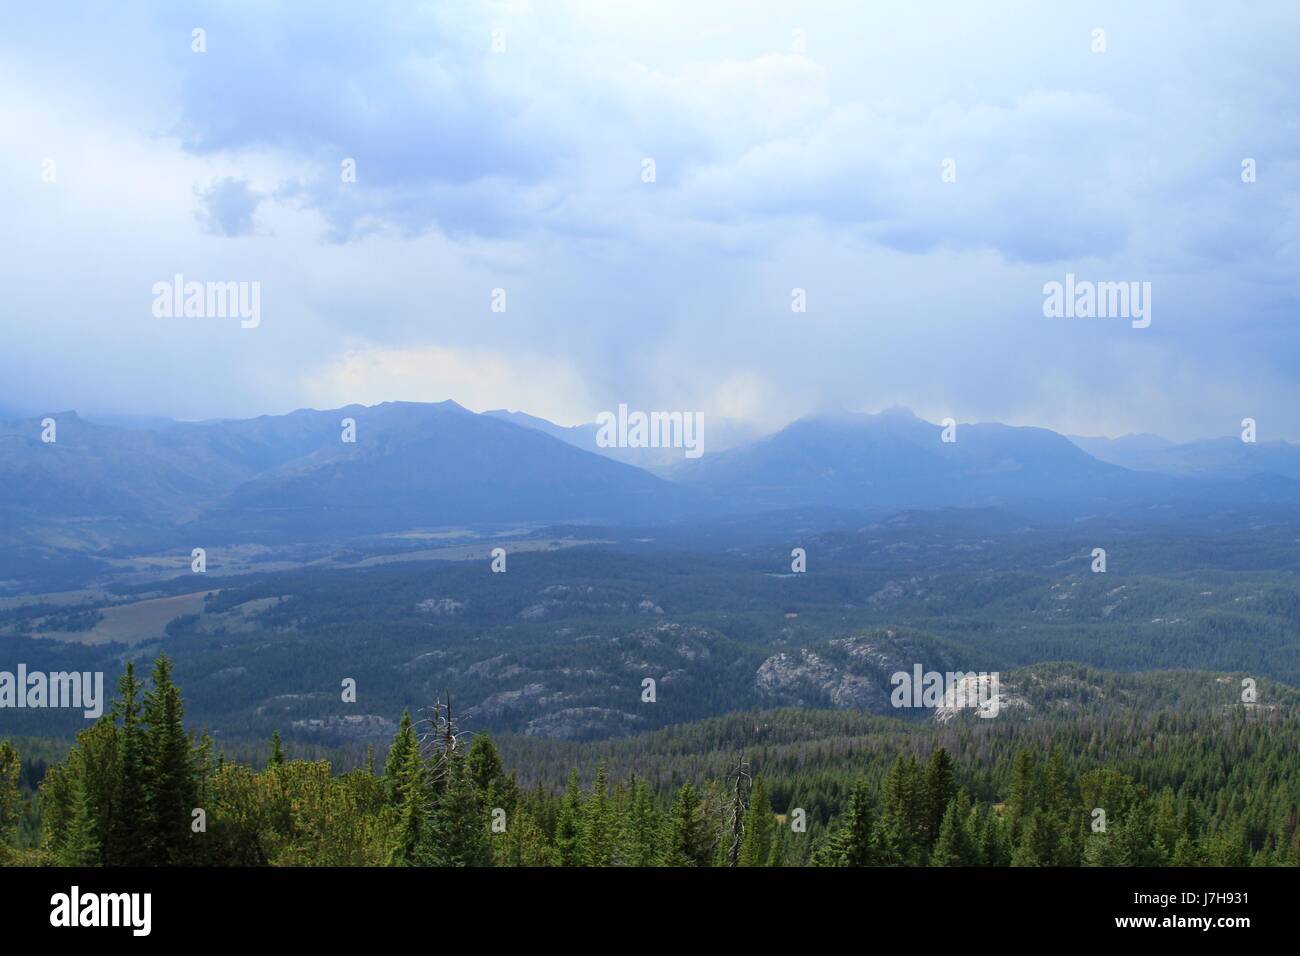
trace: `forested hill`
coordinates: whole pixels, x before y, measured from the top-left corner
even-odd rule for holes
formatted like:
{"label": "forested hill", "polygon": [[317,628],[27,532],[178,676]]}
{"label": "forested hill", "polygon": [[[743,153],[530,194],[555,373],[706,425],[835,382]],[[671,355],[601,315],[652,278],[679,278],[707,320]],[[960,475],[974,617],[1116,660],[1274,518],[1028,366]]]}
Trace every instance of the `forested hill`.
{"label": "forested hill", "polygon": [[[0,744],[0,855],[6,863],[81,865],[753,866],[1300,865],[1300,782],[1295,773],[1300,736],[1295,706],[1179,714],[1156,710],[1031,722],[984,721],[923,727],[866,715],[796,711],[738,714],[637,739],[595,745],[511,743],[502,753],[487,734],[462,734],[451,712],[438,707],[417,721],[405,713],[385,758],[339,773],[325,760],[292,759],[276,736],[262,766],[228,760],[209,737],[186,733],[182,698],[166,657],[159,657],[146,684],[129,664],[111,712],[79,735],[69,755],[36,781],[13,744]],[[558,756],[573,759],[565,786],[547,785]],[[518,760],[537,781],[530,785],[510,762]]]}

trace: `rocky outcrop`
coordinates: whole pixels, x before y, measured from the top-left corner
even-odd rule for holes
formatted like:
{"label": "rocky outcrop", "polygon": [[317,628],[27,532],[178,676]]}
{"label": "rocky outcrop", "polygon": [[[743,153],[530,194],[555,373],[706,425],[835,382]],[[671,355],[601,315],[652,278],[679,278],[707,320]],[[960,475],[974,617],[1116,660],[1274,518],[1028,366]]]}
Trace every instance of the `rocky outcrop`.
{"label": "rocky outcrop", "polygon": [[530,721],[524,732],[528,735],[573,740],[595,737],[612,736],[634,733],[641,728],[642,719],[634,714],[598,707],[573,707],[551,712]]}
{"label": "rocky outcrop", "polygon": [[835,639],[817,647],[779,653],[768,658],[759,666],[755,676],[756,689],[774,705],[827,706],[858,709],[882,714],[894,712],[889,700],[891,675],[899,671],[910,672],[918,661],[928,669],[944,669],[950,666],[948,655],[929,642],[889,629],[878,632]]}
{"label": "rocky outcrop", "polygon": [[292,729],[301,733],[343,740],[364,741],[391,740],[397,730],[397,723],[379,715],[361,714],[294,720],[291,724]]}
{"label": "rocky outcrop", "polygon": [[458,616],[463,612],[466,606],[464,602],[452,598],[444,597],[442,598],[430,598],[417,603],[416,610],[437,616]]}

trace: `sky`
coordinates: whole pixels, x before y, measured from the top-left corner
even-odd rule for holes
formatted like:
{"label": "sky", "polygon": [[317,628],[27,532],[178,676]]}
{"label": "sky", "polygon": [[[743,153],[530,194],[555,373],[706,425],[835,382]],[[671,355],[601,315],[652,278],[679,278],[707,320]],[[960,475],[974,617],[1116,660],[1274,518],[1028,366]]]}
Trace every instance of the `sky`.
{"label": "sky", "polygon": [[[1236,433],[1244,416],[1258,420],[1260,440],[1300,438],[1300,6],[1293,3],[838,3],[692,2],[380,3],[36,4],[8,10],[0,41],[0,334],[0,409],[205,418],[246,416],[359,402],[455,400],[475,410],[509,407],[572,425],[617,407],[694,411],[776,427],[802,415],[903,405],[932,420],[1002,421],[1099,436],[1148,431],[1177,439]],[[1121,318],[1045,317],[1044,284],[1083,281],[1150,283],[1148,328]],[[154,285],[184,281],[257,283],[261,311],[255,328],[227,316],[156,316]]]}

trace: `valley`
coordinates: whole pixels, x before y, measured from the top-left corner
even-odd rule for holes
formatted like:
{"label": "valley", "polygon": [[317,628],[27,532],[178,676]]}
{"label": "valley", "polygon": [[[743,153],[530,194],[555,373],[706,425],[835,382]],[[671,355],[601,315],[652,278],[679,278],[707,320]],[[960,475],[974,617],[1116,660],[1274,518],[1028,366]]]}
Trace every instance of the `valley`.
{"label": "valley", "polygon": [[[1300,764],[1300,500],[1283,474],[1244,475],[1237,457],[1215,478],[1127,470],[1043,430],[963,425],[956,445],[940,443],[936,427],[901,411],[809,421],[673,469],[671,481],[591,453],[529,421],[475,415],[456,406],[393,406],[171,428],[128,440],[168,460],[170,503],[145,524],[97,463],[92,497],[64,498],[60,515],[5,510],[6,567],[0,602],[0,653],[34,672],[146,670],[161,652],[185,700],[185,722],[229,758],[263,765],[272,736],[300,759],[327,758],[335,772],[356,773],[401,745],[404,712],[427,724],[453,705],[457,733],[494,743],[520,786],[540,788],[539,808],[602,772],[614,786],[643,786],[662,804],[688,780],[717,782],[742,759],[759,768],[777,817],[807,813],[812,840],[780,843],[777,859],[804,864],[831,845],[854,778],[881,792],[902,762],[943,751],[959,758],[958,785],[978,805],[1002,807],[1021,751],[1056,760],[1086,788],[1092,774],[1119,773],[1134,786],[1169,792],[1214,823],[1240,827],[1239,813],[1212,809],[1242,773],[1267,782],[1271,801],[1250,811],[1253,853],[1289,853],[1294,836],[1277,801]],[[5,733],[39,761],[57,761],[87,722],[67,710],[6,710]],[[65,454],[100,455],[112,431],[73,419]],[[1199,833],[1182,858],[1241,858],[1240,838]],[[358,445],[325,446],[344,412],[356,421]],[[207,484],[178,495],[177,475],[199,470]],[[196,575],[189,559],[194,541],[205,547],[206,571]],[[0,461],[12,475],[33,466],[21,454]],[[144,458],[116,461],[128,486]],[[1010,847],[983,851],[995,866],[1010,861]],[[1178,775],[1193,765],[1206,771],[1192,786]],[[1167,862],[1172,851],[1158,844],[1142,852]],[[1226,751],[1238,766],[1205,770]],[[956,684],[924,690],[921,674]],[[1178,756],[1150,765],[1151,748]]]}

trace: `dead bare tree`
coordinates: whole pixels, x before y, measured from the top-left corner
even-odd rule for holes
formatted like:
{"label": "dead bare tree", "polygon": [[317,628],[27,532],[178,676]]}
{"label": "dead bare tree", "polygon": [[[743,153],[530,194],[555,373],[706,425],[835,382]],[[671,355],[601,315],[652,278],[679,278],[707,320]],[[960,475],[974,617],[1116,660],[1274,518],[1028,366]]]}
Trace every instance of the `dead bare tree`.
{"label": "dead bare tree", "polygon": [[428,711],[429,715],[416,722],[417,734],[421,750],[425,756],[431,790],[436,791],[446,784],[450,773],[451,763],[457,751],[463,750],[462,738],[472,735],[468,732],[459,730],[453,714],[451,698],[447,691],[445,704],[435,699]]}
{"label": "dead bare tree", "polygon": [[752,778],[749,765],[742,752],[738,765],[729,774],[735,778],[733,794],[729,809],[730,821],[730,828],[732,839],[728,857],[728,867],[737,867],[744,834],[744,819],[748,809],[750,792],[752,788]]}

